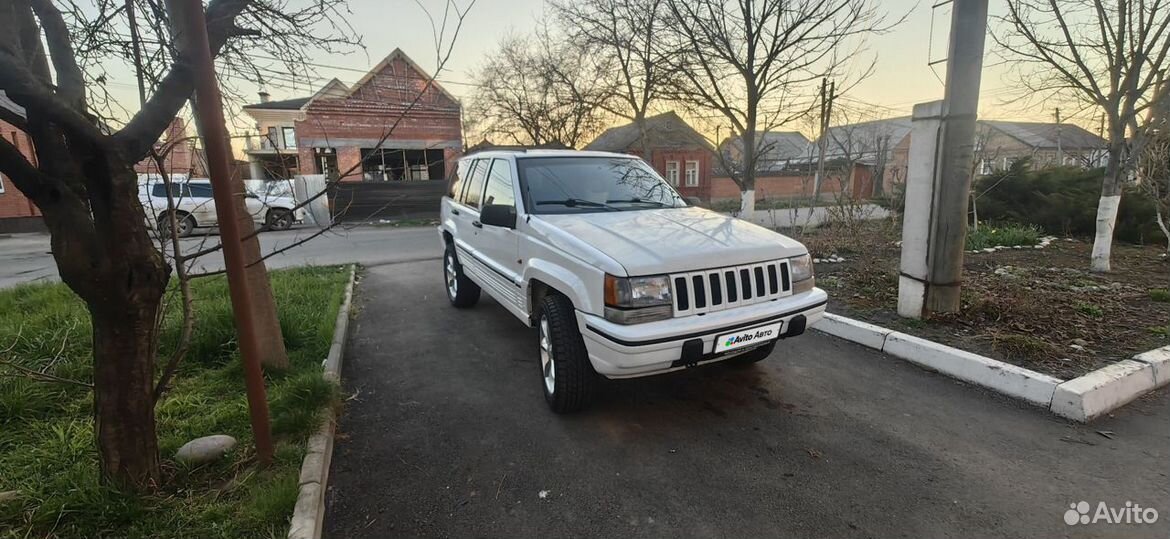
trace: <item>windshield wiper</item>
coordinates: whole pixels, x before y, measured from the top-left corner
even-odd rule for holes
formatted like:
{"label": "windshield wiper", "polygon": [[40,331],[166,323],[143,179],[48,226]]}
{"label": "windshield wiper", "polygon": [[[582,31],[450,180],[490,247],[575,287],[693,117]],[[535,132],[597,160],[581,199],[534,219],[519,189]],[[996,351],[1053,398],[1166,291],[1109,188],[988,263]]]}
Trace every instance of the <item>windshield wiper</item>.
{"label": "windshield wiper", "polygon": [[604,203],[595,202],[587,200],[574,198],[568,198],[561,200],[550,200],[536,201],[535,205],[548,205],[552,204],[561,205],[572,208],[580,206],[585,207],[590,207],[603,208],[615,211],[620,211],[620,209]]}
{"label": "windshield wiper", "polygon": [[655,205],[659,207],[674,207],[673,204],[668,204],[663,202],[652,200],[646,200],[638,198],[632,198],[630,199],[608,200],[607,199],[606,203],[630,203],[647,204],[651,204]]}

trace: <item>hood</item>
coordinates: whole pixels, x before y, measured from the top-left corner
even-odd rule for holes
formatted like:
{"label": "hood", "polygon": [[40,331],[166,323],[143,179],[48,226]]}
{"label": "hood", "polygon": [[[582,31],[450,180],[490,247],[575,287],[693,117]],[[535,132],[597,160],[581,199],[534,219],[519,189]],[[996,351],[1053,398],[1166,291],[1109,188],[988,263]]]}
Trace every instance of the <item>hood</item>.
{"label": "hood", "polygon": [[751,223],[698,207],[570,214],[547,214],[534,216],[563,233],[562,243],[572,244],[583,243],[604,254],[625,268],[630,276],[660,274],[752,263],[804,254],[808,251],[802,244],[788,237]]}

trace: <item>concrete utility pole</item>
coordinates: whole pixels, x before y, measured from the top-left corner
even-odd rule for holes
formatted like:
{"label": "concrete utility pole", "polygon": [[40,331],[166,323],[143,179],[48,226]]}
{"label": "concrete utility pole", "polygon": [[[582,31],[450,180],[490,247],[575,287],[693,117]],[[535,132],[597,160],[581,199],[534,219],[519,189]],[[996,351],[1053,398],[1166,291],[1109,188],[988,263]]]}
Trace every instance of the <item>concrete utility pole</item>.
{"label": "concrete utility pole", "polygon": [[925,307],[926,312],[957,312],[960,307],[960,287],[967,222],[968,206],[982,65],[987,28],[988,0],[954,0],[953,5],[946,82],[942,114],[943,118],[936,171],[938,178],[930,230],[929,250],[927,254],[928,274]]}
{"label": "concrete utility pole", "polygon": [[1056,166],[1063,166],[1062,133],[1061,118],[1060,107],[1055,107],[1056,141]]}
{"label": "concrete utility pole", "polygon": [[197,120],[205,137],[205,149],[220,233],[239,346],[242,356],[251,423],[259,461],[264,466],[271,462],[273,452],[265,388],[260,361],[261,353],[257,339],[248,281],[246,273],[241,231],[235,211],[234,193],[231,178],[230,140],[226,129],[221,97],[210,51],[202,0],[171,0],[173,24],[180,29],[188,46],[183,49],[191,52],[189,60],[194,73],[196,97],[200,104]]}

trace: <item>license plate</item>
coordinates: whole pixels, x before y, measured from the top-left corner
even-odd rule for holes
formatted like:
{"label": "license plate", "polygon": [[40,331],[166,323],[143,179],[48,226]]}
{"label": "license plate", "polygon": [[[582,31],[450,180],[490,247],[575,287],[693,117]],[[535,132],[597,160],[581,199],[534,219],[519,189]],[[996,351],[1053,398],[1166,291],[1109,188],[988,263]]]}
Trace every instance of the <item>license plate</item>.
{"label": "license plate", "polygon": [[782,321],[765,326],[761,326],[718,336],[715,341],[714,352],[718,353],[756,345],[764,343],[779,337],[783,323]]}

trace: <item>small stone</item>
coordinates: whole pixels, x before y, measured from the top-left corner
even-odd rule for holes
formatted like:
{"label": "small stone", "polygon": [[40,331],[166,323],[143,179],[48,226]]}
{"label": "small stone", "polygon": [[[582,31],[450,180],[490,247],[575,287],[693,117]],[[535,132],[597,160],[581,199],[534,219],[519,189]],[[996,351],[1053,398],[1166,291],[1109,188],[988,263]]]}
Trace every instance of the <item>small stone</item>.
{"label": "small stone", "polygon": [[1071,348],[1078,351],[1082,351],[1086,348],[1084,346],[1075,344],[1070,344],[1070,348]]}
{"label": "small stone", "polygon": [[816,263],[821,263],[825,260],[824,259],[818,258],[814,258],[813,262]]}
{"label": "small stone", "polygon": [[1078,338],[1077,338],[1070,340],[1070,344],[1082,347],[1088,346],[1089,343],[1086,340]]}
{"label": "small stone", "polygon": [[1041,249],[1044,247],[1040,245],[1036,245],[1032,247],[1035,249]]}
{"label": "small stone", "polygon": [[0,492],[0,504],[3,504],[18,499],[20,492],[17,490],[13,490],[7,491]]}
{"label": "small stone", "polygon": [[990,253],[995,252],[996,249],[994,248],[988,247],[990,248],[984,248],[982,251],[986,253]]}
{"label": "small stone", "polygon": [[236,446],[237,440],[233,437],[226,435],[212,435],[195,439],[183,445],[176,453],[176,460],[193,464],[200,464],[210,462],[218,459]]}

